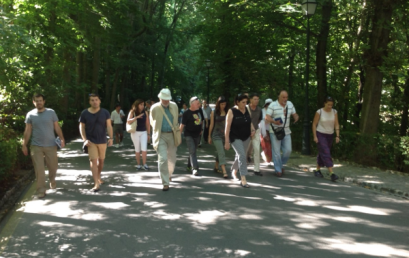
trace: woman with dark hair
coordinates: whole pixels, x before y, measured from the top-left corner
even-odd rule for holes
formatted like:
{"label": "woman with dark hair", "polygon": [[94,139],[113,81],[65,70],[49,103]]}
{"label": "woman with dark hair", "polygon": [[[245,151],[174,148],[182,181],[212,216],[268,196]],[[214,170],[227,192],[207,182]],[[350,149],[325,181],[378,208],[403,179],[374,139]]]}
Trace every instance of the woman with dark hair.
{"label": "woman with dark hair", "polygon": [[[133,133],[131,133],[131,138],[133,142],[135,150],[135,156],[137,163],[136,167],[139,171],[142,167],[142,169],[146,170],[150,169],[146,163],[147,153],[147,146],[148,140],[150,136],[150,126],[149,117],[147,113],[144,108],[144,102],[142,99],[138,99],[133,103],[132,108],[128,115],[127,124],[131,124],[136,121],[137,123],[136,131]],[[142,156],[143,166],[141,166],[140,161],[140,152],[142,149]]]}
{"label": "woman with dark hair", "polygon": [[233,178],[237,178],[237,171],[240,171],[241,178],[241,182],[240,184],[242,187],[249,188],[246,180],[246,176],[248,173],[247,169],[246,152],[248,148],[250,142],[250,138],[255,134],[255,129],[252,124],[250,115],[246,107],[247,103],[249,99],[247,95],[241,94],[236,97],[235,102],[236,106],[229,110],[227,114],[227,119],[225,131],[225,149],[229,151],[231,144],[236,153],[235,161],[232,166],[232,174]]}
{"label": "woman with dark hair", "polygon": [[[225,166],[226,162],[224,149],[223,147],[225,143],[225,133],[226,115],[228,111],[227,101],[224,96],[220,96],[217,101],[215,110],[211,112],[210,118],[210,122],[208,138],[208,143],[211,144],[213,140],[213,142],[217,152],[215,166],[214,171],[218,173],[223,172],[223,177],[227,179],[228,177]],[[219,165],[222,167],[222,171],[219,170]]]}
{"label": "woman with dark hair", "polygon": [[324,103],[324,107],[318,110],[315,115],[312,126],[312,130],[314,138],[314,140],[317,144],[318,149],[317,164],[317,168],[314,172],[316,177],[322,178],[323,176],[320,170],[321,167],[327,167],[332,181],[339,179],[337,175],[333,173],[333,163],[330,151],[333,141],[334,131],[334,127],[336,134],[336,143],[339,143],[339,125],[337,111],[333,109],[334,101],[331,97],[327,97]]}

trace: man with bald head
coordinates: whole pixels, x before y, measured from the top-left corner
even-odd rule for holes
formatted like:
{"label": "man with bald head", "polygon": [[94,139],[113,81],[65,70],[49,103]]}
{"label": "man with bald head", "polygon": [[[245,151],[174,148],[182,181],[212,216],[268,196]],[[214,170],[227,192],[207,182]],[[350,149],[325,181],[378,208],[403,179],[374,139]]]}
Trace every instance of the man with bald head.
{"label": "man with bald head", "polygon": [[[271,103],[268,107],[265,118],[266,122],[270,122],[270,127],[269,129],[271,142],[272,146],[272,150],[274,166],[277,176],[280,177],[283,175],[284,171],[283,167],[287,162],[289,158],[292,151],[290,123],[291,115],[294,119],[295,124],[299,119],[299,117],[292,102],[288,101],[288,95],[287,91],[283,90],[279,92],[278,100]],[[281,129],[279,128],[284,128],[285,133],[285,137],[281,140],[277,139],[276,135],[274,134],[274,130]]]}

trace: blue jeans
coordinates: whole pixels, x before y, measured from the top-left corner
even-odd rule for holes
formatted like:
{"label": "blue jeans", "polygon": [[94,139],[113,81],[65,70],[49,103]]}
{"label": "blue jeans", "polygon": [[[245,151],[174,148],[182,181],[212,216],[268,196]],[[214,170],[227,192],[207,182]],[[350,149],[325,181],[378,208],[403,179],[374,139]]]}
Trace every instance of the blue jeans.
{"label": "blue jeans", "polygon": [[[282,140],[278,140],[274,134],[270,132],[270,136],[272,147],[272,153],[275,171],[280,173],[282,172],[282,168],[287,162],[289,158],[292,151],[292,149],[291,134],[285,136]],[[281,153],[282,150],[282,155]]]}

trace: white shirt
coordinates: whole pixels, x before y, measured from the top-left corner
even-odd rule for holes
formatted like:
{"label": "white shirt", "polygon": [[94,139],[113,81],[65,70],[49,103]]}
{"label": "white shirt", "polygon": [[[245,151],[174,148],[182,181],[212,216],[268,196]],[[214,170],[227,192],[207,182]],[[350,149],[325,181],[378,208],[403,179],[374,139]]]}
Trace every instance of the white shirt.
{"label": "white shirt", "polygon": [[115,109],[114,111],[112,111],[111,115],[111,119],[114,123],[115,124],[122,124],[123,122],[121,118],[121,115],[124,116],[126,115],[124,114],[123,110],[120,110],[119,114]]}
{"label": "white shirt", "polygon": [[328,112],[323,109],[320,109],[316,112],[321,115],[320,116],[317,127],[317,131],[321,133],[328,134],[332,134],[334,133],[335,121],[335,114],[338,112],[334,109],[333,109],[329,112]]}
{"label": "white shirt", "polygon": [[[291,134],[290,125],[290,121],[291,115],[295,114],[296,112],[295,108],[292,102],[288,101],[287,102],[285,107],[282,107],[277,100],[277,101],[272,102],[268,107],[266,114],[270,115],[272,119],[277,119],[281,118],[282,119],[282,123],[281,125],[271,124],[275,127],[273,128],[276,129],[284,126],[285,118],[284,112],[288,106],[287,119],[287,120],[285,124],[285,133],[286,135]],[[270,133],[274,133],[270,125],[269,130]]]}

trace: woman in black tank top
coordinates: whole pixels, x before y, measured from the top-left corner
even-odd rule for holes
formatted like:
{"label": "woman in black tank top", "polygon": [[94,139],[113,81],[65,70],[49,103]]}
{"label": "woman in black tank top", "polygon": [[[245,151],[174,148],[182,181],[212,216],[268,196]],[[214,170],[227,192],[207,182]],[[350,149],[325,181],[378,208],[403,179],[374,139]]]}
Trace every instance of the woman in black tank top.
{"label": "woman in black tank top", "polygon": [[240,171],[241,179],[240,186],[247,188],[249,187],[246,180],[246,176],[248,173],[247,169],[246,152],[250,142],[251,137],[255,134],[255,130],[251,122],[251,118],[246,106],[248,99],[247,95],[242,94],[242,95],[237,96],[235,102],[236,106],[229,110],[227,115],[227,119],[225,133],[226,142],[225,143],[225,149],[228,150],[231,144],[236,153],[236,157],[231,169],[233,178],[237,178],[236,174],[238,169]]}

